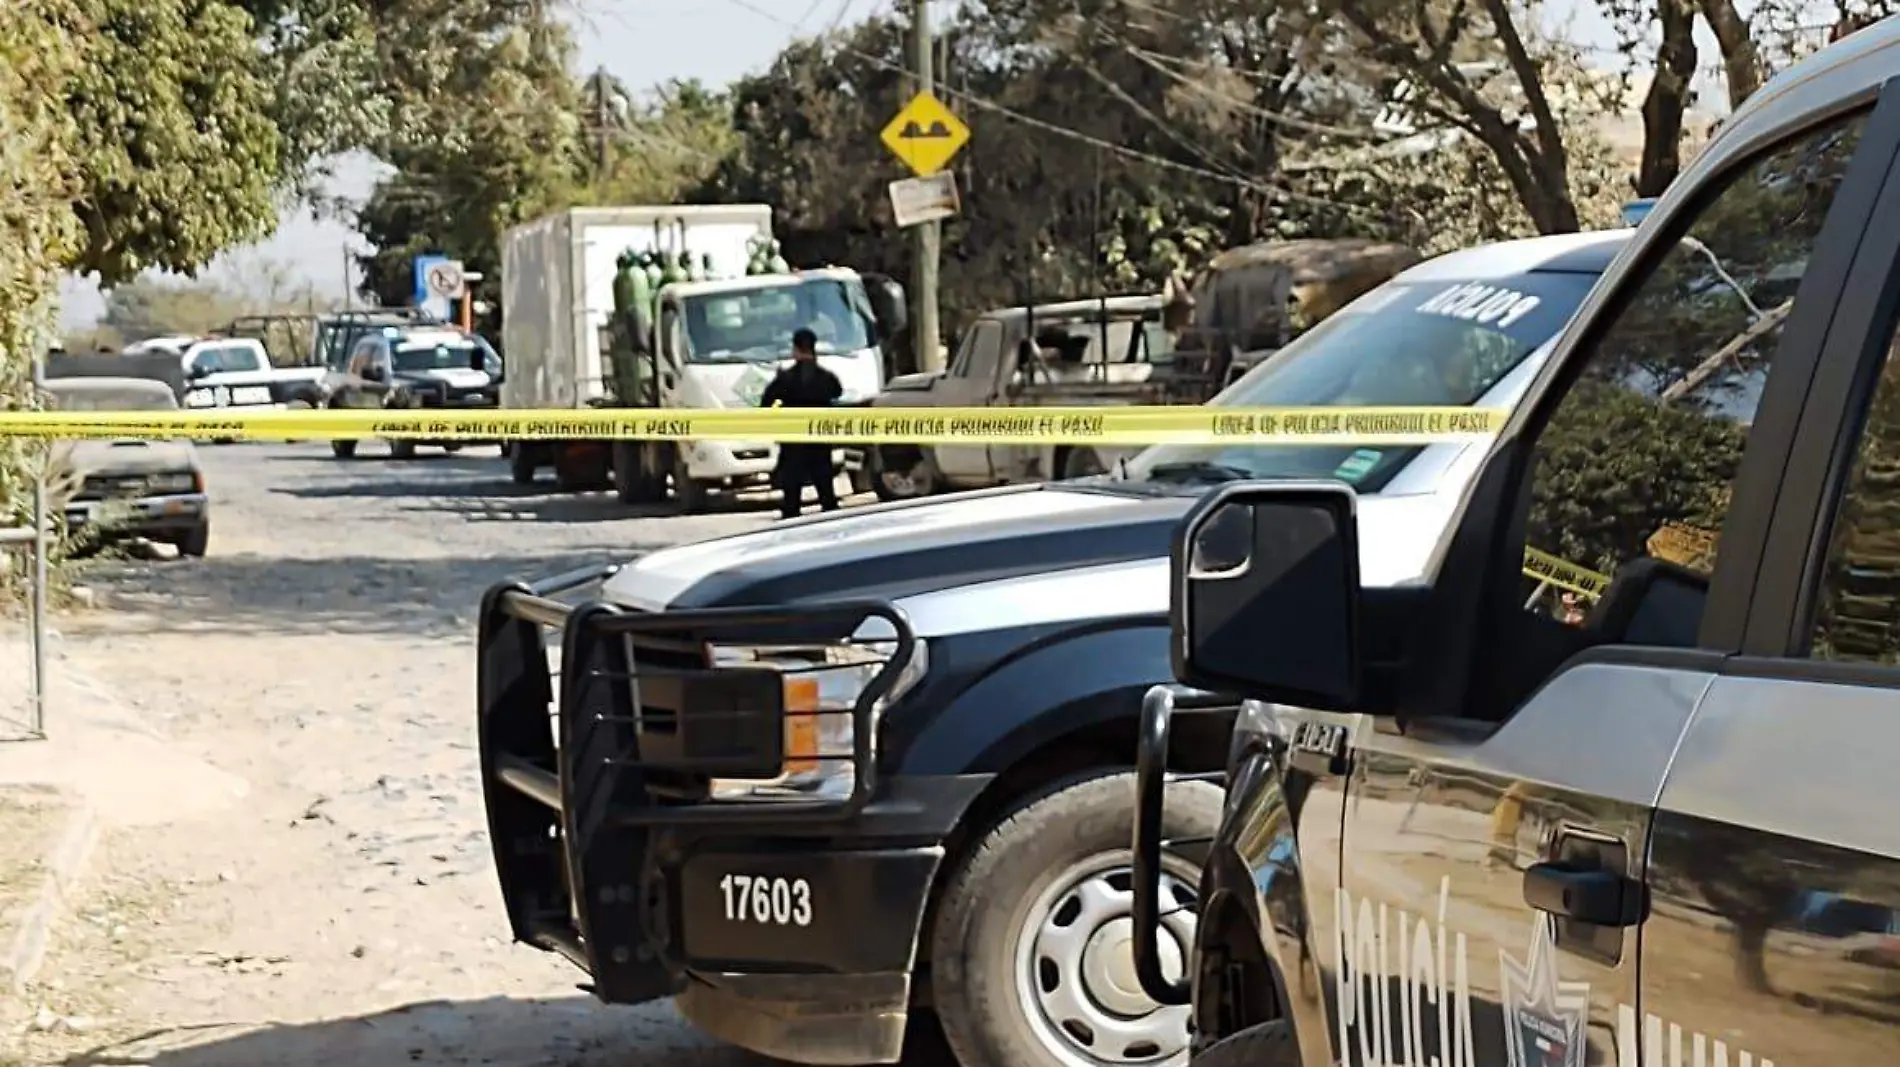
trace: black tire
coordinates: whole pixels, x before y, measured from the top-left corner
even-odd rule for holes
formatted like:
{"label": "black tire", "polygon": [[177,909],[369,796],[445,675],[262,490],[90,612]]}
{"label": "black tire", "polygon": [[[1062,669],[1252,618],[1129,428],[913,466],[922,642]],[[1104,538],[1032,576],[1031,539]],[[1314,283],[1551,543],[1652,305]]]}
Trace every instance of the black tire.
{"label": "black tire", "polygon": [[[920,498],[934,494],[937,488],[934,470],[930,460],[920,449],[913,447],[889,450],[873,445],[866,451],[865,462],[872,490],[879,500],[887,502]],[[893,473],[908,483],[908,488],[893,485],[887,476]],[[908,470],[892,470],[894,464],[908,464]]]}
{"label": "black tire", "polygon": [[[1057,1067],[1067,1061],[1052,1045],[1067,1031],[1071,1054],[1088,1052],[1076,1031],[1050,1019],[1018,993],[1019,947],[1031,928],[1067,908],[1065,884],[1077,870],[1126,868],[1134,802],[1134,775],[1126,772],[1101,772],[1067,780],[1023,800],[975,843],[939,899],[932,936],[931,989],[945,1036],[962,1067]],[[1223,803],[1220,791],[1205,783],[1185,782],[1171,788],[1162,822],[1163,839],[1204,838],[1213,833]],[[1204,857],[1184,851],[1163,856],[1177,878],[1192,879]],[[1176,1008],[1180,1032],[1161,1035],[1173,1047],[1186,1048],[1186,1011]],[[1051,972],[1037,962],[1036,983],[1047,989]],[[1096,874],[1085,879],[1113,884],[1116,875]],[[1100,930],[1112,917],[1097,916],[1093,929]],[[1124,1054],[1145,1041],[1113,1050]]]}
{"label": "black tire", "polygon": [[522,443],[516,443],[511,449],[507,446],[511,478],[515,485],[531,485],[535,480],[537,469],[535,450]]}
{"label": "black tire", "polygon": [[413,441],[405,439],[395,439],[390,441],[390,453],[392,458],[404,460],[415,458],[417,452],[417,444]]}
{"label": "black tire", "polygon": [[454,454],[460,452],[464,446],[461,442],[447,442],[441,446],[444,452],[448,454]]}
{"label": "black tire", "polygon": [[176,544],[182,556],[201,558],[208,552],[209,523],[207,519],[189,530],[177,540]]}
{"label": "black tire", "polygon": [[674,494],[678,501],[681,511],[686,514],[699,514],[706,510],[709,500],[709,493],[706,484],[690,477],[687,459],[683,451],[675,447],[672,453],[671,478]]}
{"label": "black tire", "polygon": [[1292,1028],[1283,1020],[1277,1020],[1246,1029],[1221,1040],[1192,1058],[1192,1067],[1301,1067],[1300,1051]]}
{"label": "black tire", "polygon": [[341,459],[350,459],[355,457],[357,453],[357,444],[356,440],[334,439],[330,442],[334,457]]}
{"label": "black tire", "polygon": [[615,441],[612,446],[613,485],[618,499],[624,504],[635,505],[655,503],[664,499],[665,491],[664,476],[655,476],[647,470],[645,459],[646,448],[641,441]]}

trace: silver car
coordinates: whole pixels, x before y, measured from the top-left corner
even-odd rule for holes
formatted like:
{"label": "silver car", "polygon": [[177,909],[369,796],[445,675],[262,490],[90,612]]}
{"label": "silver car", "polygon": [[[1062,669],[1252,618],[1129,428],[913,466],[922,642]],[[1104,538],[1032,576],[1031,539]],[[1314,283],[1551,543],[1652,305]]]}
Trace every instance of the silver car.
{"label": "silver car", "polygon": [[[148,440],[125,438],[61,442],[54,463],[70,472],[78,487],[64,506],[68,531],[94,530],[103,541],[135,536],[176,545],[183,556],[204,556],[210,532],[208,498],[197,454],[190,440]],[[45,387],[51,408],[63,411],[178,411],[175,392],[166,383],[143,378],[85,377],[47,380]]]}

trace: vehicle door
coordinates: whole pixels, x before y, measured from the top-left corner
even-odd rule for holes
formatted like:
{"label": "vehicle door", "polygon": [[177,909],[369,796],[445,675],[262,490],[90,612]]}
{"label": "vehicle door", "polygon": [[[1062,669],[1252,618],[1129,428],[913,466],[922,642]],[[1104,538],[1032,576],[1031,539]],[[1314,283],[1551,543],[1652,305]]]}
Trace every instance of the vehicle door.
{"label": "vehicle door", "polygon": [[[1837,275],[1823,346],[1776,503],[1740,650],[1713,678],[1670,764],[1651,831],[1649,878],[1653,910],[1643,932],[1641,1005],[1620,1020],[1623,1045],[1646,1065],[1900,1063],[1900,774],[1900,367],[1895,310],[1900,294],[1900,229],[1867,225],[1851,263]],[[1900,138],[1900,81],[1875,110],[1833,125],[1858,130],[1863,156],[1892,151]],[[1869,200],[1873,220],[1900,218],[1900,167]],[[1846,151],[1845,144],[1803,167],[1809,173]],[[1690,542],[1683,551],[1715,551],[1717,544]]]}
{"label": "vehicle door", "polygon": [[[993,319],[982,319],[969,329],[948,371],[927,394],[929,406],[945,408],[988,408],[995,398],[1003,362],[1005,331],[1003,323]],[[988,447],[979,445],[938,445],[931,448],[937,468],[951,483],[965,486],[987,484],[991,478]]]}
{"label": "vehicle door", "polygon": [[182,407],[193,409],[221,407],[229,403],[228,389],[222,388],[217,377],[223,369],[223,347],[214,343],[189,348],[183,358],[186,384]]}
{"label": "vehicle door", "polygon": [[358,338],[351,350],[341,381],[333,396],[333,406],[352,408],[375,408],[383,406],[392,386],[393,362],[389,355],[387,340],[378,334],[368,334]]}
{"label": "vehicle door", "polygon": [[[1705,1008],[1669,999],[1720,1000],[1747,956],[1719,935],[1721,905],[1691,901],[1678,889],[1645,933],[1641,898],[1652,852],[1660,875],[1699,861],[1703,886],[1734,886],[1739,875],[1735,845],[1703,835],[1704,826],[1650,822],[1686,729],[1740,641],[1801,407],[1836,293],[1829,290],[1869,222],[1870,190],[1884,177],[1893,145],[1868,142],[1866,111],[1792,134],[1713,177],[1642,239],[1630,269],[1610,276],[1560,350],[1561,371],[1530,401],[1517,443],[1531,444],[1520,521],[1489,541],[1467,718],[1360,719],[1355,725],[1343,838],[1343,884],[1336,903],[1333,1035],[1342,1060],[1437,1067],[1730,1067],[1751,1062],[1703,1058],[1718,1028]],[[1760,764],[1738,767],[1734,726],[1711,738],[1706,772],[1754,812],[1794,810],[1793,794],[1829,773],[1820,751],[1808,762],[1790,761],[1789,740],[1759,740]],[[1679,1059],[1644,1058],[1632,1041],[1638,1013],[1663,1020],[1663,1031],[1699,1020]],[[1749,1047],[1781,1064],[1824,1062],[1757,1031]],[[1796,1009],[1757,1003],[1718,1027],[1742,1027],[1748,1009],[1768,1026]],[[1655,934],[1698,946],[1659,968]],[[1795,707],[1758,689],[1749,705],[1761,712]],[[1803,726],[1793,736],[1816,736],[1803,699]]]}
{"label": "vehicle door", "polygon": [[218,349],[220,365],[218,371],[206,382],[216,384],[220,389],[223,403],[238,406],[255,406],[271,404],[272,398],[269,386],[270,372],[268,360],[261,344],[241,341],[223,345]]}

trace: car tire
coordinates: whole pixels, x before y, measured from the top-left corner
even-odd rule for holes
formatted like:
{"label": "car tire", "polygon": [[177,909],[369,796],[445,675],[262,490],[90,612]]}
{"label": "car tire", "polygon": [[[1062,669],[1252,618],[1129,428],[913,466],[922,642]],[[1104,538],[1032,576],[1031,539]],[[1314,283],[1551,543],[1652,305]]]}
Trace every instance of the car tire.
{"label": "car tire", "polygon": [[655,476],[646,469],[645,459],[646,447],[639,441],[614,441],[612,448],[612,479],[617,498],[624,504],[639,505],[655,503],[663,500],[665,495],[665,475]]}
{"label": "car tire", "polygon": [[517,443],[511,448],[505,445],[508,450],[507,454],[510,461],[510,471],[512,483],[519,485],[531,485],[535,480],[538,467],[534,451],[524,443]]}
{"label": "car tire", "polygon": [[880,501],[889,502],[921,498],[937,493],[938,483],[932,459],[919,448],[907,445],[891,449],[873,446],[866,451],[865,460],[872,490]]}
{"label": "car tire", "polygon": [[1301,1058],[1294,1032],[1285,1020],[1277,1020],[1255,1026],[1231,1035],[1208,1047],[1193,1059],[1193,1067],[1300,1067]]}
{"label": "car tire", "polygon": [[390,456],[395,459],[405,460],[414,458],[417,453],[417,444],[413,441],[405,439],[395,439],[390,442]]}
{"label": "car tire", "polygon": [[341,459],[350,459],[355,457],[357,453],[357,444],[356,440],[336,439],[331,441],[332,452],[335,457]]}
{"label": "car tire", "polygon": [[210,528],[208,520],[193,527],[180,537],[176,544],[182,556],[198,558],[204,557],[207,553]]}
{"label": "car tire", "polygon": [[[1017,804],[973,845],[939,900],[932,937],[932,997],[947,1040],[962,1067],[1054,1067],[1099,1060],[1184,1061],[1188,1045],[1187,1006],[1160,1007],[1135,990],[1109,986],[1117,946],[1132,925],[1129,831],[1134,812],[1135,784],[1132,772],[1099,773],[1062,782]],[[1163,913],[1168,915],[1163,965],[1177,976],[1191,946],[1194,917],[1190,904],[1205,846],[1164,852]],[[1163,811],[1163,840],[1211,837],[1220,816],[1223,794],[1208,783],[1182,781],[1171,788]],[[1065,947],[1074,953],[1059,963]]]}
{"label": "car tire", "polygon": [[671,478],[673,491],[684,514],[699,514],[706,510],[710,498],[706,484],[691,477],[685,453],[676,447],[672,452]]}

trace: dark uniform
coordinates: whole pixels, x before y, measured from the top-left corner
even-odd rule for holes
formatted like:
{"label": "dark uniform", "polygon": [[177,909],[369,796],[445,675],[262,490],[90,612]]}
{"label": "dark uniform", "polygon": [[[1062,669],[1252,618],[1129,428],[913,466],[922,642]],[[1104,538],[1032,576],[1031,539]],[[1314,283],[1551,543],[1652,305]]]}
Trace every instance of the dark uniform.
{"label": "dark uniform", "polygon": [[[804,486],[809,485],[815,489],[823,510],[836,510],[839,505],[835,492],[831,448],[822,444],[790,443],[780,445],[775,479],[782,491],[780,510],[783,517],[795,517],[801,512]],[[813,356],[802,354],[791,367],[781,370],[763,391],[761,407],[827,407],[841,397],[843,391],[839,379],[830,371],[819,365]]]}

